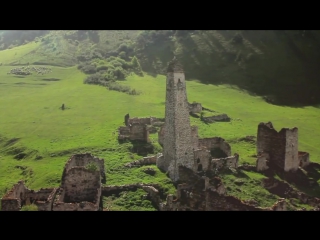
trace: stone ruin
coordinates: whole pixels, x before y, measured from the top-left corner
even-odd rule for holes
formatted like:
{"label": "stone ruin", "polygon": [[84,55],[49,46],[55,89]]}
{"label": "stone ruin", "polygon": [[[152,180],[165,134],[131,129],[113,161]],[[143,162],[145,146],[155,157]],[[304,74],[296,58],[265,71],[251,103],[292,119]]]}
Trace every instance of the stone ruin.
{"label": "stone ruin", "polygon": [[[206,170],[212,166],[216,166],[220,168],[224,166],[231,166],[237,168],[239,158],[238,153],[231,157],[231,146],[222,138],[218,137],[199,139],[198,134],[198,127],[190,125],[190,120],[189,115],[191,107],[190,106],[194,106],[194,111],[202,109],[202,105],[195,103],[192,105],[188,104],[185,77],[182,65],[176,59],[169,63],[167,75],[166,88],[166,98],[165,123],[158,133],[158,139],[159,143],[163,148],[163,153],[158,155],[157,160],[157,165],[159,169],[168,173],[170,178],[176,183],[179,179],[179,167],[183,166],[195,172]],[[215,157],[214,154],[215,150],[220,150],[220,154]]]}
{"label": "stone ruin", "polygon": [[261,172],[269,169],[270,168],[274,168],[279,169],[285,172],[293,172],[297,171],[299,167],[305,168],[310,164],[309,153],[305,152],[298,151],[298,128],[295,127],[291,129],[287,128],[282,128],[278,133],[274,128],[271,122],[266,123],[261,123],[258,125],[257,138],[257,160],[256,164],[257,170]]}
{"label": "stone ruin", "polygon": [[[88,153],[76,154],[71,157],[65,165],[61,181],[60,187],[56,188],[47,188],[36,191],[26,188],[23,181],[19,181],[1,200],[2,211],[18,211],[25,205],[34,204],[38,206],[38,210],[43,211],[96,211],[102,209],[101,192],[101,183],[106,181],[104,164],[104,160],[95,157]],[[88,168],[88,164],[94,164],[98,169],[92,169]]]}
{"label": "stone ruin", "polygon": [[188,103],[189,112],[193,114],[199,113],[202,112],[203,108],[201,104],[201,103],[194,102],[192,103]]}
{"label": "stone ruin", "polygon": [[[67,162],[64,168],[60,186],[56,188],[42,188],[37,191],[31,190],[26,187],[23,181],[20,181],[9,190],[1,200],[1,211],[20,211],[23,206],[33,204],[37,206],[39,211],[99,211],[103,210],[102,197],[106,197],[126,191],[134,191],[140,188],[146,192],[145,198],[151,201],[157,210],[162,202],[161,197],[164,191],[159,184],[143,184],[139,183],[135,184],[115,186],[102,186],[102,183],[106,183],[104,160],[93,156],[87,153],[73,155]],[[89,168],[94,164],[95,168]],[[146,158],[146,161],[150,160]],[[155,160],[153,160],[155,165]]]}
{"label": "stone ruin", "polygon": [[125,122],[125,126],[123,126],[119,127],[118,132],[118,141],[122,142],[127,140],[132,141],[138,141],[146,143],[150,143],[149,135],[150,133],[154,133],[157,131],[156,127],[163,125],[163,123],[161,119],[155,117],[141,118],[130,118],[130,114],[126,114],[124,118],[125,119],[124,124]]}
{"label": "stone ruin", "polygon": [[227,195],[225,186],[224,185],[219,177],[215,177],[199,176],[193,173],[193,171],[187,168],[181,166],[179,169],[179,176],[184,183],[178,185],[177,189],[176,198],[172,195],[168,195],[165,203],[160,203],[159,209],[162,211],[234,211],[286,211],[286,204],[285,199],[281,198],[270,208],[266,208],[256,207],[254,204],[242,201],[236,197]]}

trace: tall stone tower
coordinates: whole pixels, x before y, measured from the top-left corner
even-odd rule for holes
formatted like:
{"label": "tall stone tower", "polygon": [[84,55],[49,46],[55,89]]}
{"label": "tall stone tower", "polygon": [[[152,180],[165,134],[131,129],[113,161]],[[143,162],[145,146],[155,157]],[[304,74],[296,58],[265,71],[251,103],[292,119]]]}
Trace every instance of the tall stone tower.
{"label": "tall stone tower", "polygon": [[187,97],[185,77],[182,65],[174,58],[169,64],[167,69],[166,92],[165,118],[163,148],[163,156],[157,159],[157,166],[161,169],[168,172],[171,179],[175,182],[179,180],[178,167],[181,165],[193,169],[194,159],[194,155],[191,134],[191,130]]}

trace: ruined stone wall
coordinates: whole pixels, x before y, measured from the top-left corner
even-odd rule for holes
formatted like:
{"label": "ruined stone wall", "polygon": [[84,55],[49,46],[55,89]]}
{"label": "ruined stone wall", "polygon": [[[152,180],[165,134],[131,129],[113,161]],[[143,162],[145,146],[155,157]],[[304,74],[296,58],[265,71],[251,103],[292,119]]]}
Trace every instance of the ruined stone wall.
{"label": "ruined stone wall", "polygon": [[[34,204],[38,207],[38,211],[52,211],[52,207],[57,188],[53,188],[49,189],[43,189],[39,190],[39,196],[38,198],[37,192],[32,193],[33,199],[37,199],[34,202]],[[30,201],[31,204],[31,197],[29,197]],[[31,191],[33,191],[32,189]]]}
{"label": "ruined stone wall", "polygon": [[61,201],[62,198],[63,200],[63,188],[59,188],[57,191],[57,193],[54,199],[52,210],[53,211],[98,211],[99,209],[99,204],[97,203],[86,202],[74,203],[66,203]]}
{"label": "ruined stone wall", "polygon": [[140,166],[156,164],[157,156],[155,155],[153,156],[143,157],[142,159],[134,161],[135,162],[131,162],[124,165],[127,167],[129,167]]}
{"label": "ruined stone wall", "polygon": [[210,163],[212,158],[211,157],[210,151],[209,151],[206,149],[198,149],[194,151],[194,166],[193,171],[206,171],[210,169]]}
{"label": "ruined stone wall", "polygon": [[227,122],[231,120],[229,116],[226,114],[222,114],[218,115],[205,117],[202,117],[202,119],[203,121],[208,123],[219,122]]}
{"label": "ruined stone wall", "polygon": [[[128,123],[129,125],[132,124],[149,125],[153,125],[152,124],[154,120],[154,118],[150,117],[148,118],[132,118],[128,119]],[[156,118],[155,119],[156,121]]]}
{"label": "ruined stone wall", "polygon": [[272,123],[268,122],[269,123],[261,123],[258,125],[257,142],[257,155],[261,152],[265,152],[269,154],[270,159],[269,161],[270,165],[276,166],[285,171],[297,170],[299,166],[298,147],[298,129],[296,128],[291,129],[283,128],[278,132],[274,129]]}
{"label": "ruined stone wall", "polygon": [[[168,171],[170,177],[173,181],[177,181],[179,179],[178,166],[181,165],[186,166],[192,169],[194,164],[193,148],[192,143],[191,131],[188,105],[186,89],[185,77],[182,69],[176,72],[167,72],[166,103],[164,134],[163,153],[163,163],[157,163],[158,167],[161,167],[163,171]],[[177,68],[168,68],[172,70]]]}
{"label": "ruined stone wall", "polygon": [[205,147],[209,150],[216,148],[220,148],[227,156],[231,156],[231,147],[223,138],[219,137],[213,137],[211,138],[203,138],[198,140],[199,142],[199,148],[201,148]]}
{"label": "ruined stone wall", "polygon": [[75,167],[84,167],[90,163],[92,163],[96,164],[99,168],[102,182],[105,183],[106,181],[106,176],[105,172],[104,159],[100,159],[96,157],[89,153],[85,153],[81,154],[76,154],[71,157],[66,164],[63,172],[61,184],[64,185],[64,181],[66,176],[66,172],[72,168]]}
{"label": "ruined stone wall", "polygon": [[122,126],[118,128],[118,140],[120,140],[121,141],[130,139],[130,129],[131,128]]}
{"label": "ruined stone wall", "polygon": [[198,149],[199,143],[198,128],[197,126],[191,126],[191,135],[193,147],[194,150]]}
{"label": "ruined stone wall", "polygon": [[158,133],[158,142],[163,148],[164,140],[164,135],[165,129],[164,125],[162,126],[161,127]]}
{"label": "ruined stone wall", "polygon": [[25,186],[23,181],[19,181],[18,183],[13,186],[11,190],[7,192],[1,200],[1,210],[4,211],[18,211],[20,210],[24,200],[25,200],[27,196],[28,190]]}
{"label": "ruined stone wall", "polygon": [[194,113],[200,113],[202,111],[202,107],[201,103],[197,103],[196,102],[192,103],[188,103],[189,107],[189,112],[196,114]]}
{"label": "ruined stone wall", "polygon": [[143,125],[135,123],[130,126],[130,140],[133,141],[137,141],[135,140],[146,142],[150,142],[149,137],[149,132],[147,128],[147,125]]}
{"label": "ruined stone wall", "polygon": [[188,182],[183,184],[179,184],[177,190],[176,199],[171,195],[167,197],[167,202],[160,204],[160,211],[187,211],[185,210],[193,211],[281,211],[286,210],[286,202],[281,198],[275,205],[269,208],[264,208],[256,207],[233,196],[228,196],[220,178],[216,177],[210,179],[207,177],[202,177],[198,176],[188,169],[181,167],[179,167],[180,176],[189,175]]}
{"label": "ruined stone wall", "polygon": [[25,187],[23,181],[19,181],[18,183],[14,185],[12,189],[2,198],[2,211],[19,211],[23,205],[29,205],[33,203],[38,206],[38,211],[50,211],[55,193],[56,189],[50,188],[41,189],[37,191],[31,190]]}
{"label": "ruined stone wall", "polygon": [[119,127],[118,132],[118,140],[122,141],[125,140],[136,141],[150,142],[149,137],[149,133],[148,126],[144,124],[137,123],[133,123],[126,127]]}
{"label": "ruined stone wall", "polygon": [[37,191],[31,190],[30,189],[26,196],[26,205],[33,204],[37,205],[38,209],[38,211],[51,211],[54,198],[57,188],[45,188]]}
{"label": "ruined stone wall", "polygon": [[257,155],[261,152],[265,152],[269,154],[270,160],[270,165],[276,166],[280,168],[280,169],[284,169],[285,165],[285,161],[286,137],[286,132],[285,128],[280,130],[282,131],[278,132],[273,128],[272,122],[267,122],[269,123],[261,123],[258,125],[257,142]]}
{"label": "ruined stone wall", "polygon": [[218,170],[227,168],[231,167],[232,168],[238,168],[239,156],[236,152],[234,155],[226,158],[214,159],[211,160],[211,170],[215,170],[216,169]]}
{"label": "ruined stone wall", "polygon": [[270,149],[270,144],[271,140],[270,139],[276,138],[277,135],[277,131],[273,128],[273,126],[271,122],[267,122],[269,123],[261,123],[258,125],[257,136],[257,154],[259,154],[261,152],[268,152],[266,151]]}
{"label": "ruined stone wall", "polygon": [[67,175],[65,178],[64,184],[62,186],[64,191],[63,194],[63,199],[61,202],[69,203],[76,202],[81,202],[85,201],[94,203],[99,202],[100,197],[101,193],[101,189],[100,172],[98,171],[93,171],[86,169],[82,167],[74,167],[67,171]]}
{"label": "ruined stone wall", "polygon": [[309,153],[305,152],[303,152],[299,151],[298,154],[300,165],[300,167],[305,168],[303,167],[307,167],[310,164]]}
{"label": "ruined stone wall", "polygon": [[268,162],[269,164],[269,158],[270,158],[268,153],[262,152],[263,153],[259,153],[257,157],[256,165],[256,169],[258,172],[262,172],[268,169],[269,169]]}
{"label": "ruined stone wall", "polygon": [[285,158],[285,163],[284,170],[287,171],[296,171],[299,167],[300,163],[298,155],[298,128],[294,128],[290,129],[286,129],[286,139]]}

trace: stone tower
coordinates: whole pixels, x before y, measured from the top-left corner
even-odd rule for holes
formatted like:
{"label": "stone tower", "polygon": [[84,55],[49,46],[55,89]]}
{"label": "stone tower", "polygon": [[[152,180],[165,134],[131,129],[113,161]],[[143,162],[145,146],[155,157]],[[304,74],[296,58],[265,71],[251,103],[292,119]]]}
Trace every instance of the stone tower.
{"label": "stone tower", "polygon": [[157,159],[157,166],[161,169],[168,172],[171,179],[175,182],[179,180],[178,167],[181,165],[191,169],[193,169],[194,159],[194,155],[191,135],[191,131],[189,115],[189,110],[187,98],[185,77],[182,65],[174,58],[169,64],[167,69],[166,92],[165,118],[163,148],[163,155]]}

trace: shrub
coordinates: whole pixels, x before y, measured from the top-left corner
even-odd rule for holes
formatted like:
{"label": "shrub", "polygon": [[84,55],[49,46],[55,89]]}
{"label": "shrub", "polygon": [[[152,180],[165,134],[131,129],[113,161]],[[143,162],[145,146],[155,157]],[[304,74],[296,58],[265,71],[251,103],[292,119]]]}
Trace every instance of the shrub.
{"label": "shrub", "polygon": [[32,205],[26,205],[22,206],[21,211],[38,211],[38,207],[34,204],[30,204]]}
{"label": "shrub", "polygon": [[136,89],[132,89],[128,86],[125,86],[120,84],[116,82],[108,82],[107,84],[107,88],[110,90],[126,93],[130,95],[138,95],[141,93],[135,90]]}
{"label": "shrub", "polygon": [[98,166],[94,163],[89,163],[84,167],[87,169],[91,171],[98,171],[99,170]]}

